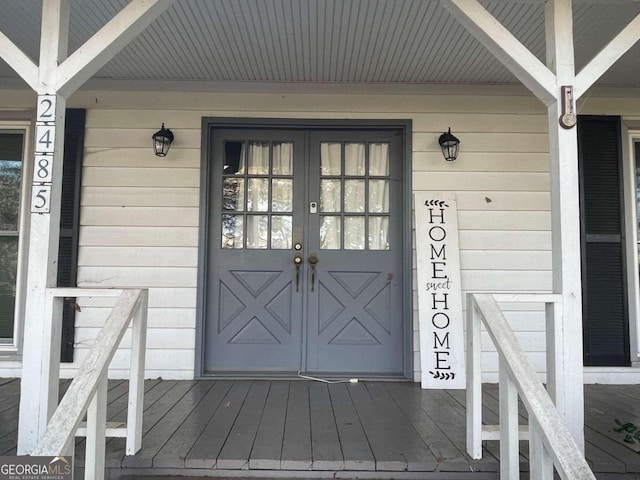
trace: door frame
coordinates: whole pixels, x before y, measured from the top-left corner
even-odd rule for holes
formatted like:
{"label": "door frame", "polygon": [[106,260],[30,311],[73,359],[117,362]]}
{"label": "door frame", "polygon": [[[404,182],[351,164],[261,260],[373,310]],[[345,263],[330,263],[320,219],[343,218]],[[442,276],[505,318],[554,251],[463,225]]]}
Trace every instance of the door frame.
{"label": "door frame", "polygon": [[197,280],[195,354],[194,378],[210,378],[211,374],[205,372],[204,366],[205,356],[205,329],[207,313],[207,286],[208,274],[207,269],[209,230],[210,196],[211,192],[209,155],[212,148],[213,138],[208,133],[217,129],[272,129],[311,130],[316,129],[389,131],[393,130],[401,133],[403,158],[402,203],[402,257],[404,290],[403,295],[403,322],[404,376],[408,379],[413,378],[413,306],[411,209],[412,181],[412,121],[391,119],[387,120],[370,120],[366,119],[336,120],[282,118],[244,118],[222,117],[203,117],[201,124],[200,206],[199,213],[198,257]]}

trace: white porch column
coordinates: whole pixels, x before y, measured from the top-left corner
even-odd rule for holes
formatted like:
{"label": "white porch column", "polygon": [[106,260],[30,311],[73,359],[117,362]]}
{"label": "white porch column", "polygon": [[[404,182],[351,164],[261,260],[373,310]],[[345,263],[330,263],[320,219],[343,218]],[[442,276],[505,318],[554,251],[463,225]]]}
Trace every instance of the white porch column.
{"label": "white porch column", "polygon": [[556,76],[556,99],[548,108],[549,142],[551,191],[553,292],[562,294],[563,303],[561,322],[556,347],[563,355],[555,355],[557,363],[547,374],[551,395],[579,447],[584,452],[583,350],[582,341],[583,332],[582,313],[580,217],[577,131],[576,127],[568,129],[561,127],[559,120],[563,113],[561,101],[561,87],[575,85],[572,0],[551,0],[546,3],[546,26],[547,66]]}
{"label": "white porch column", "polygon": [[[55,108],[54,141],[50,197],[50,213],[31,213],[30,218],[29,246],[25,316],[21,394],[19,414],[18,454],[26,454],[36,446],[37,438],[44,432],[48,420],[57,406],[61,326],[52,329],[53,304],[46,301],[45,289],[56,285],[61,193],[64,138],[64,123],[66,100],[56,93],[56,76],[58,64],[66,58],[68,41],[69,0],[43,0],[39,73],[36,93],[55,95]],[[55,315],[56,321],[60,319],[61,315]]]}

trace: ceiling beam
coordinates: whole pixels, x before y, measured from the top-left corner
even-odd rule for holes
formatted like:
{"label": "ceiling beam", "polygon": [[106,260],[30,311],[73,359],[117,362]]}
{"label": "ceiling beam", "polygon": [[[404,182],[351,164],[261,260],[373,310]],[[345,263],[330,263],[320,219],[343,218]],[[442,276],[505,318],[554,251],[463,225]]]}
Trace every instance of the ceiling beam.
{"label": "ceiling beam", "polygon": [[58,65],[67,58],[70,14],[70,0],[44,0],[42,8],[42,21],[40,41],[39,75],[37,92],[41,94],[54,94],[56,91],[56,82]]}
{"label": "ceiling beam", "polygon": [[67,97],[79,88],[131,41],[168,8],[172,5],[175,0],[133,0],[70,56],[58,67],[57,78],[57,91],[62,95]]}
{"label": "ceiling beam", "polygon": [[615,37],[615,38],[592,59],[576,76],[574,92],[574,96],[576,100],[582,96],[600,77],[636,43],[640,40],[640,13]]}
{"label": "ceiling beam", "polygon": [[37,90],[38,80],[38,66],[21,50],[3,33],[0,30],[0,56],[33,90]]}
{"label": "ceiling beam", "polygon": [[553,104],[557,95],[556,80],[555,75],[508,30],[476,0],[442,0],[442,3],[467,30],[479,41],[512,73],[543,102],[547,105]]}

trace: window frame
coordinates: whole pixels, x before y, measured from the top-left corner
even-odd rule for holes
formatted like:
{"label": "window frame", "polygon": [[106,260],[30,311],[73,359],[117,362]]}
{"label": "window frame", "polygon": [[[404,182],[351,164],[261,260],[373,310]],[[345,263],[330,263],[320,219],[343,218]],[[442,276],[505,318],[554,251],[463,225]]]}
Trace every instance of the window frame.
{"label": "window frame", "polygon": [[28,249],[29,225],[29,188],[31,184],[30,180],[32,172],[32,133],[33,129],[31,121],[0,121],[0,134],[6,133],[13,134],[19,133],[23,134],[22,172],[18,221],[18,256],[16,278],[16,291],[13,338],[0,340],[0,354],[19,354],[21,349],[24,330],[24,324],[22,320],[24,316],[25,300],[26,290],[25,292],[27,269],[26,253]]}

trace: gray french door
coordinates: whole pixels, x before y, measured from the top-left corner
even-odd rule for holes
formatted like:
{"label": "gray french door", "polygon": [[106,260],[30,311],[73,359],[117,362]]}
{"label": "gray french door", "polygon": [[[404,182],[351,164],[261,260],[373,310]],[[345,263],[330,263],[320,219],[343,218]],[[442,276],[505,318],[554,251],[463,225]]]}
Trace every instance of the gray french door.
{"label": "gray french door", "polygon": [[404,375],[405,320],[403,302],[402,136],[400,132],[356,130],[212,128],[209,157],[209,205],[204,332],[204,373],[289,374],[299,371],[330,374]]}

